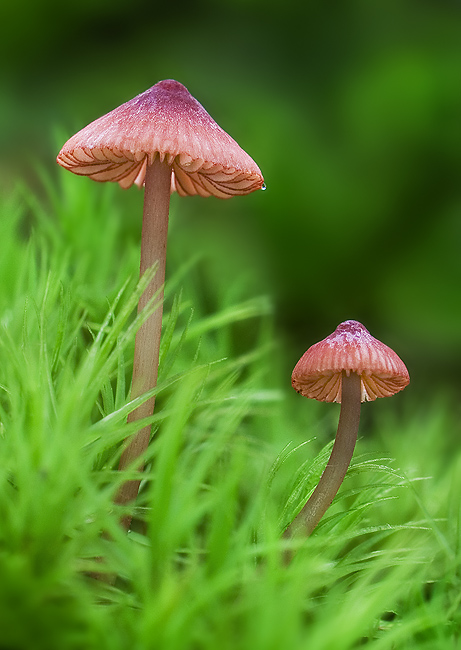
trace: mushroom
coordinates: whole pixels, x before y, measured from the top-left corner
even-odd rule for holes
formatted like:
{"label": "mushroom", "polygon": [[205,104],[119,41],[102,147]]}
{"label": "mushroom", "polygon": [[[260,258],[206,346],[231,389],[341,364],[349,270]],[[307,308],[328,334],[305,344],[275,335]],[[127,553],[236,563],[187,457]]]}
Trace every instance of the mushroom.
{"label": "mushroom", "polygon": [[340,324],[332,334],[309,348],[297,363],[292,374],[292,386],[301,395],[321,401],[342,403],[336,437],[330,458],[317,486],[307,502],[285,532],[287,537],[302,529],[306,535],[310,535],[332,502],[344,478],[350,463],[356,443],[360,416],[361,401],[373,401],[378,397],[389,397],[406,387],[410,381],[406,366],[393,350],[372,336],[362,324],[354,320],[349,320]]}
{"label": "mushroom", "polygon": [[[157,308],[139,329],[136,336],[131,395],[133,399],[155,387],[157,382],[162,315],[170,192],[175,191],[182,196],[190,195],[213,196],[225,199],[237,195],[244,195],[264,187],[261,171],[252,159],[212,118],[183,85],[174,80],[163,80],[144,92],[88,125],[67,141],[57,156],[57,163],[76,174],[90,177],[97,181],[116,181],[125,189],[134,184],[145,187],[141,246],[140,275],[157,262],[158,268],[153,279],[140,299],[138,311],[142,311],[148,303],[156,302]],[[150,426],[143,428],[131,437],[122,454],[118,469],[123,470],[144,452],[149,442]],[[123,485],[117,498],[118,503],[124,504],[135,498],[139,489],[139,480],[132,480]],[[153,414],[155,398],[151,398],[130,414],[129,421],[133,422]]]}

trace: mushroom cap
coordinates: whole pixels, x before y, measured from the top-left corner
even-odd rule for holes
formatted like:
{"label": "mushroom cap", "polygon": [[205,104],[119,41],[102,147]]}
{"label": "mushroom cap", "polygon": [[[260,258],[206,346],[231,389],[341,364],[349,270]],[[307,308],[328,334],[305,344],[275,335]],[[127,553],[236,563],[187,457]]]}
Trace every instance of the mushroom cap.
{"label": "mushroom cap", "polygon": [[246,194],[263,187],[264,182],[260,169],[252,159],[211,117],[201,105],[182,84],[173,80],[164,80],[85,127],[65,143],[57,157],[57,163],[76,174],[88,176],[97,181],[116,181],[125,189],[134,184],[143,186],[147,165],[152,163],[156,155],[172,166],[172,191],[176,190],[181,195],[215,196],[222,198]]}
{"label": "mushroom cap", "polygon": [[403,389],[410,381],[406,366],[393,350],[372,336],[362,324],[352,319],[340,324],[332,334],[309,348],[296,365],[292,374],[292,385],[295,390],[304,396],[326,402],[341,402],[342,373],[345,372],[347,376],[353,371],[361,376],[361,401],[372,401],[379,397],[388,397]]}

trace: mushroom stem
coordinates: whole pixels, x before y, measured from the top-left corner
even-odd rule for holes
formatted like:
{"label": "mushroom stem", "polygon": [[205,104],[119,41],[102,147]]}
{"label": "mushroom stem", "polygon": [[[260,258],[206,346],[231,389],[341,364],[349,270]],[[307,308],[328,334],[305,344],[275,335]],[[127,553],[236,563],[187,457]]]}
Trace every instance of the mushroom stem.
{"label": "mushroom stem", "polygon": [[296,531],[302,531],[308,537],[320,521],[333,500],[344,478],[352,458],[357,438],[359,425],[361,402],[361,377],[353,371],[348,376],[344,370],[342,376],[341,401],[341,409],[336,437],[330,458],[317,486],[307,502],[285,532],[285,537],[291,537]]}
{"label": "mushroom stem", "polygon": [[[171,180],[172,166],[160,160],[158,154],[146,170],[141,247],[140,276],[157,262],[158,266],[157,272],[139,300],[138,313],[142,311],[158,291],[157,308],[142,325],[136,333],[131,398],[135,399],[157,385],[159,354],[163,309],[163,288],[165,277],[167,238]],[[119,470],[125,469],[146,450],[150,439],[151,427],[147,426],[141,429],[128,440],[120,459]],[[140,483],[139,479],[127,481],[122,485],[116,498],[117,503],[124,504],[136,498]],[[154,410],[155,398],[154,396],[129,414],[127,422],[132,422],[151,416]],[[128,516],[122,520],[122,525],[128,530],[132,518]],[[143,463],[139,464],[139,471],[143,470]]]}

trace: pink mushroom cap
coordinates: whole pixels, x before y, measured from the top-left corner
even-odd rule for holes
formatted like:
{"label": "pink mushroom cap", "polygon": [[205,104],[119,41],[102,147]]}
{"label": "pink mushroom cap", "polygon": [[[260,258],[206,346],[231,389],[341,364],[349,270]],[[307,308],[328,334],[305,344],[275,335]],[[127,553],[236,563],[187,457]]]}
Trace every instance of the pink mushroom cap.
{"label": "pink mushroom cap", "polygon": [[379,397],[389,397],[406,387],[410,381],[408,371],[404,363],[392,349],[372,336],[362,324],[351,319],[340,324],[332,334],[309,348],[296,365],[292,374],[292,385],[295,390],[304,396],[326,402],[341,402],[342,375],[343,371],[348,375],[353,371],[361,377],[361,401],[372,401]]}
{"label": "pink mushroom cap", "polygon": [[249,155],[215,122],[202,106],[181,83],[173,80],[164,80],[85,127],[66,142],[57,157],[57,163],[76,174],[88,176],[97,182],[114,181],[127,188],[134,184],[143,186],[147,166],[158,155],[161,161],[172,165],[172,190],[183,196],[187,195],[214,196],[221,198],[247,194],[263,187],[264,180],[259,168]]}

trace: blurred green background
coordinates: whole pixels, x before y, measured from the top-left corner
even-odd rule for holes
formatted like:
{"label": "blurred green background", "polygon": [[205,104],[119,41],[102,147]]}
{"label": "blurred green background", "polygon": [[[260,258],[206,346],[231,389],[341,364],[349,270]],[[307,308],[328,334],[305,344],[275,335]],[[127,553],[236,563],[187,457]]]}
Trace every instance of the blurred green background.
{"label": "blurred green background", "polygon": [[[374,335],[393,347],[407,363],[412,377],[411,391],[458,391],[461,354],[461,194],[460,190],[461,150],[461,9],[458,1],[438,0],[352,0],[343,2],[234,0],[230,2],[197,1],[169,3],[110,0],[4,2],[1,7],[0,188],[5,193],[21,178],[40,191],[37,163],[43,164],[56,179],[66,172],[55,165],[55,155],[66,139],[85,125],[164,78],[181,80],[217,121],[256,160],[265,176],[267,191],[226,201],[196,198],[172,200],[170,250],[175,259],[186,259],[196,251],[207,250],[209,271],[220,280],[205,289],[212,310],[216,293],[237,283],[249,296],[264,292],[274,298],[278,332],[287,345],[286,369],[290,370],[304,350],[349,317],[362,321]],[[134,189],[118,192],[131,238],[140,236],[142,193]]]}

